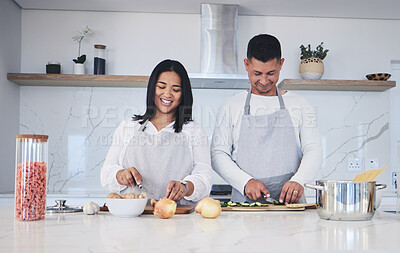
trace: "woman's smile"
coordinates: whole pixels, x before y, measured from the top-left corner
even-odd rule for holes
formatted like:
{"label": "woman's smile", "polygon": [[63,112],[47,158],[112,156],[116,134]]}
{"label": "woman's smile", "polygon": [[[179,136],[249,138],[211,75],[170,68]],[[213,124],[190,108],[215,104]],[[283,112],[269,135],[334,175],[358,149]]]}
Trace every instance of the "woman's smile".
{"label": "woman's smile", "polygon": [[168,100],[166,99],[160,98],[161,101],[164,106],[170,106],[171,105],[173,101],[172,100]]}
{"label": "woman's smile", "polygon": [[165,115],[171,121],[173,121],[175,112],[180,103],[182,95],[181,79],[178,74],[172,71],[168,71],[160,74],[160,75],[156,84],[155,91],[155,103],[157,110],[155,118],[162,116],[165,120]]}

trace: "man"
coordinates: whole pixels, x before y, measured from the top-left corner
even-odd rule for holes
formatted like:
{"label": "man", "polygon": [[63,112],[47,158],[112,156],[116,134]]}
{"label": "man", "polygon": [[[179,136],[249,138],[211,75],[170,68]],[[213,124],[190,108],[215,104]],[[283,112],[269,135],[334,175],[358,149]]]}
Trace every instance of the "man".
{"label": "man", "polygon": [[251,90],[242,92],[226,100],[220,108],[217,117],[211,146],[212,164],[215,171],[230,184],[233,186],[232,201],[240,202],[244,201],[255,202],[271,196],[283,203],[305,203],[303,183],[312,181],[322,162],[322,148],[321,139],[316,124],[316,113],[313,107],[305,98],[290,91],[284,91],[276,87],[284,61],[281,57],[281,47],[279,41],[273,36],[265,34],[254,36],[249,42],[247,52],[247,59],[243,59],[251,85]]}

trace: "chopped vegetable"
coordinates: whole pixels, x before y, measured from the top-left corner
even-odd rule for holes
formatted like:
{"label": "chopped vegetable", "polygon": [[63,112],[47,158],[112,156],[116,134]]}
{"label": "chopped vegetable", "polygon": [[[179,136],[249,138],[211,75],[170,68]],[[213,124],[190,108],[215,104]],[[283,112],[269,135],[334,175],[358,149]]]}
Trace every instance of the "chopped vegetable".
{"label": "chopped vegetable", "polygon": [[225,202],[221,204],[221,207],[232,207],[237,206],[242,207],[246,207],[263,206],[268,206],[268,204],[263,204],[259,202],[248,203],[247,201],[245,202],[236,202],[228,201],[230,202]]}
{"label": "chopped vegetable", "polygon": [[281,203],[278,201],[273,201],[273,204],[276,205],[285,205],[285,203]]}

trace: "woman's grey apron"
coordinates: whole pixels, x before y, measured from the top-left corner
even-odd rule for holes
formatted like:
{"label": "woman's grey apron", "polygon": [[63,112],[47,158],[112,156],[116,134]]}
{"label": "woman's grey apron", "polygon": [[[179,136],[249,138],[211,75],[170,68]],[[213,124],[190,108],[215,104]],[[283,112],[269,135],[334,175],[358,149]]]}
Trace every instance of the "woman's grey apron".
{"label": "woman's grey apron", "polygon": [[[290,116],[289,112],[286,108],[278,87],[277,88],[277,93],[280,105],[280,109],[271,114],[265,115],[250,115],[250,107],[251,89],[248,93],[245,104],[238,143],[238,147],[236,164],[244,171],[250,175],[255,179],[265,184],[272,198],[279,200],[283,185],[297,172],[301,159],[301,154],[297,147],[294,128]],[[232,195],[232,201],[239,202],[247,201],[255,202],[244,195],[244,188],[242,193],[233,188]],[[305,203],[304,195],[300,198],[299,203]]]}
{"label": "woman's grey apron", "polygon": [[[135,167],[142,176],[142,184],[144,188],[148,190],[147,194],[149,199],[153,198],[158,199],[165,197],[167,185],[172,180],[182,180],[193,171],[193,164],[191,152],[189,146],[189,139],[182,133],[174,133],[163,131],[155,135],[150,135],[144,132],[147,125],[147,120],[139,129],[131,139],[126,141],[127,146],[122,161],[122,166],[125,168]],[[143,190],[136,188],[129,187],[120,193],[132,192],[135,194],[140,194]],[[184,205],[193,204],[193,202],[182,199],[179,203]]]}

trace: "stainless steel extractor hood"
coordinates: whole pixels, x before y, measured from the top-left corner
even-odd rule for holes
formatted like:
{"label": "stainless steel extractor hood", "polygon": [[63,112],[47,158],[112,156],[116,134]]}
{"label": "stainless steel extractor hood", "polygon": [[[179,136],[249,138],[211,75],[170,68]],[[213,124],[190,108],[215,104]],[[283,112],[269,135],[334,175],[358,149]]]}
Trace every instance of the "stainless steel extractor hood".
{"label": "stainless steel extractor hood", "polygon": [[201,4],[201,73],[224,74],[237,74],[238,70],[237,61],[237,53],[238,5],[208,4]]}
{"label": "stainless steel extractor hood", "polygon": [[188,74],[191,79],[193,88],[207,88],[228,89],[232,88],[241,89],[246,89],[250,86],[246,75],[238,74],[237,55],[238,14],[238,5],[226,4],[201,4],[201,73]]}

